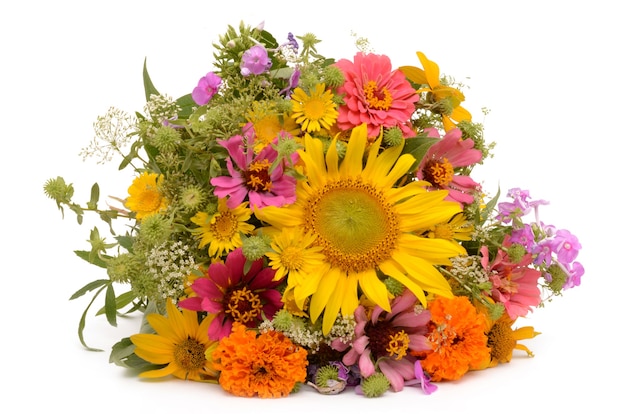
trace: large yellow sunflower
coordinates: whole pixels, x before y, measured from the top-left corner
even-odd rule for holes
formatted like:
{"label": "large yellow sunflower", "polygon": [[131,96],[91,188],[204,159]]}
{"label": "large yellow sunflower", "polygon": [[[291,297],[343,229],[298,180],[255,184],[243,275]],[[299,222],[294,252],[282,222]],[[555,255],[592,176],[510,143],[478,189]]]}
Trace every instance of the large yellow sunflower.
{"label": "large yellow sunflower", "polygon": [[208,337],[208,327],[214,317],[208,316],[198,323],[197,312],[183,309],[181,312],[172,301],[166,301],[167,316],[153,313],[146,316],[148,322],[156,332],[156,334],[131,334],[130,339],[136,347],[135,354],[141,358],[151,363],[166,366],[160,369],[141,372],[140,377],[157,378],[173,375],[178,378],[199,381],[208,381],[215,382],[218,372],[213,366],[213,360],[206,357],[207,350],[211,351],[217,347],[218,341],[211,341]]}
{"label": "large yellow sunflower", "polygon": [[325,258],[324,263],[306,275],[293,289],[296,302],[301,303],[310,296],[310,318],[315,322],[324,310],[322,329],[325,334],[329,332],[338,314],[351,315],[359,304],[359,288],[366,297],[390,312],[389,294],[379,276],[381,272],[403,283],[426,305],[425,291],[451,297],[450,285],[434,265],[450,263],[449,258],[466,252],[461,246],[453,241],[419,236],[423,229],[448,220],[460,210],[459,203],[444,201],[447,191],[426,191],[423,182],[409,181],[406,185],[395,187],[397,181],[406,175],[415,160],[411,154],[401,154],[402,146],[389,148],[379,154],[380,138],[368,147],[367,126],[363,124],[352,131],[345,156],[341,163],[335,144],[331,145],[325,156],[321,140],[305,137],[305,149],[298,152],[305,166],[306,180],[299,180],[296,203],[279,208],[271,206],[255,211],[258,218],[278,229],[296,227],[316,237],[315,244],[321,247]]}
{"label": "large yellow sunflower", "polygon": [[218,200],[218,210],[212,216],[205,212],[198,212],[190,220],[199,227],[191,231],[200,239],[199,247],[202,248],[209,244],[208,252],[211,257],[218,257],[235,249],[242,246],[241,234],[246,235],[251,234],[254,229],[253,225],[247,222],[252,215],[251,210],[247,207],[248,202],[243,203],[233,209],[228,209],[226,197]]}

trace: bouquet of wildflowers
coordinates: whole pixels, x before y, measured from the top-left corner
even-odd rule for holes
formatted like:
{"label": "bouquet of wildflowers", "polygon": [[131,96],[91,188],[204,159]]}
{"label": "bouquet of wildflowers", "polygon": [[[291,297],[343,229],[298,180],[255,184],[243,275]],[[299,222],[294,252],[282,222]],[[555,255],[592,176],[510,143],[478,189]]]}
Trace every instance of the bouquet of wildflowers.
{"label": "bouquet of wildflowers", "polygon": [[237,28],[230,26],[214,45],[214,68],[200,75],[196,88],[177,100],[157,91],[144,64],[146,104],[143,110],[132,115],[113,107],[95,121],[95,139],[81,153],[110,161],[115,154],[122,157],[119,169],[132,169],[135,177],[125,190],[102,206],[97,183],[92,186],[90,200],[84,204],[73,202],[74,187],[59,176],[45,182],[44,190],[62,212],[69,208],[81,223],[85,214],[96,214],[106,225],[106,230],[91,229],[89,249],[76,251],[77,256],[102,269],[105,277],[88,283],[70,298],[94,295],[79,322],[79,341],[90,350],[83,335],[87,312],[98,297],[103,301],[99,313],[115,326],[118,315],[141,311],[143,322],[135,333],[112,346],[110,362],[137,370],[143,378],[171,377],[219,384],[227,392],[240,396],[282,397],[309,386],[325,395],[351,390],[370,398],[416,385],[428,395],[437,389],[436,382],[458,380],[470,371],[486,369],[510,361],[515,351],[533,355],[523,342],[539,334],[530,326],[518,326],[529,312],[580,283],[584,268],[576,259],[581,246],[573,234],[540,221],[539,209],[547,203],[519,187],[489,197],[472,177],[472,168],[490,158],[495,144],[485,142],[482,127],[463,106],[462,86],[441,74],[438,65],[418,50],[414,66],[394,67],[388,56],[371,52],[365,39],[358,39],[355,54],[337,59],[322,56],[315,48],[320,41],[312,34],[274,36],[262,26],[252,27],[242,23]]}

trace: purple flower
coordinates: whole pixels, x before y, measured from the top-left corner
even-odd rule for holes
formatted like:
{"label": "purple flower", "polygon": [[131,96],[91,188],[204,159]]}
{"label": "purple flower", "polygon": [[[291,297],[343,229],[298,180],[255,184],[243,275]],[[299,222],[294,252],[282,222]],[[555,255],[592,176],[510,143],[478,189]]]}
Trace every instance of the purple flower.
{"label": "purple flower", "polygon": [[558,230],[553,240],[553,249],[557,255],[557,259],[563,264],[567,264],[572,263],[577,256],[581,246],[576,237],[567,230]]}
{"label": "purple flower", "polygon": [[424,372],[422,368],[419,360],[416,360],[414,366],[414,371],[415,379],[411,380],[405,382],[405,385],[409,386],[410,385],[420,384],[422,389],[425,394],[429,395],[438,389],[437,385],[431,383],[429,378]]}
{"label": "purple flower", "polygon": [[533,260],[533,264],[540,265],[545,262],[545,266],[550,266],[552,263],[552,240],[547,240],[542,242],[535,245],[531,252],[535,255],[535,259]]}
{"label": "purple flower", "polygon": [[254,45],[243,54],[240,67],[241,73],[244,77],[251,75],[251,74],[258,75],[267,71],[271,67],[272,63],[269,58],[267,50],[261,45]]}
{"label": "purple flower", "polygon": [[195,103],[199,105],[204,105],[208,103],[217,92],[221,84],[222,79],[219,76],[212,72],[208,72],[207,75],[199,79],[198,85],[197,85],[192,92],[192,97]]}
{"label": "purple flower", "polygon": [[300,72],[299,68],[296,67],[292,73],[289,80],[289,84],[283,89],[278,93],[282,94],[289,95],[291,90],[297,86],[299,81],[301,72]]}
{"label": "purple flower", "polygon": [[294,36],[290,31],[288,34],[288,43],[293,50],[296,51],[298,50],[299,46]]}
{"label": "purple flower", "polygon": [[527,250],[531,250],[535,244],[533,231],[532,226],[526,224],[522,227],[517,229],[512,230],[511,235],[511,242],[517,244],[524,246]]}
{"label": "purple flower", "polygon": [[574,262],[570,266],[566,266],[569,276],[564,285],[562,289],[568,289],[580,285],[581,278],[585,272],[584,268],[582,264],[578,262]]}

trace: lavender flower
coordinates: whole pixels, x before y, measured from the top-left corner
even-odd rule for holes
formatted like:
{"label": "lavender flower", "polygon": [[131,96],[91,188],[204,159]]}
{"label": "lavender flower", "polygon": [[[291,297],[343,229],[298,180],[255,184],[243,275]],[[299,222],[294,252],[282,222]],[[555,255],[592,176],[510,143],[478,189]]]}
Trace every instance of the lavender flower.
{"label": "lavender flower", "polygon": [[219,76],[212,72],[208,72],[207,75],[199,79],[198,85],[197,85],[192,92],[192,97],[195,103],[199,105],[204,105],[208,103],[217,92],[221,84],[222,79]]}
{"label": "lavender flower", "polygon": [[248,76],[252,74],[257,75],[261,74],[270,69],[272,63],[265,48],[261,45],[254,45],[243,54],[240,67],[241,73],[244,77]]}

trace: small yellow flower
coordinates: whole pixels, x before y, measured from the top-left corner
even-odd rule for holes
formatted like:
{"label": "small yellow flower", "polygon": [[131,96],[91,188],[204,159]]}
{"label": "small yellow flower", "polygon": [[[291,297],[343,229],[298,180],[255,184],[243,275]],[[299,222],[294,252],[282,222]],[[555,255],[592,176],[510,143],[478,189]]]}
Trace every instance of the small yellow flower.
{"label": "small yellow flower", "polygon": [[134,179],[128,190],[129,196],[125,201],[125,206],[136,213],[136,219],[140,220],[145,217],[159,212],[166,209],[168,204],[167,200],[163,195],[160,189],[162,175],[154,173],[149,173],[145,172]]}
{"label": "small yellow flower", "polygon": [[317,84],[309,95],[301,88],[296,88],[291,96],[293,104],[293,112],[292,116],[301,127],[302,131],[307,132],[317,132],[322,129],[329,130],[336,122],[338,115],[331,91],[326,89],[324,84]]}
{"label": "small yellow flower", "polygon": [[458,89],[445,85],[441,84],[439,66],[434,62],[430,60],[421,52],[416,53],[424,69],[411,66],[403,66],[399,68],[409,80],[415,83],[428,86],[417,90],[418,93],[425,92],[431,93],[435,102],[440,102],[446,100],[451,106],[451,112],[442,114],[443,125],[446,132],[456,127],[456,123],[463,121],[471,121],[471,113],[460,105],[465,99],[464,95]]}
{"label": "small yellow flower", "polygon": [[190,220],[199,227],[191,231],[200,239],[199,247],[202,248],[208,245],[208,252],[211,257],[216,257],[242,246],[242,240],[241,235],[247,235],[252,233],[254,229],[253,225],[247,222],[251,216],[251,210],[247,207],[248,203],[247,201],[232,209],[227,208],[226,198],[223,198],[218,200],[218,211],[211,216],[205,212],[198,212]]}
{"label": "small yellow flower", "polygon": [[177,378],[198,381],[210,381],[215,382],[218,372],[213,366],[213,361],[207,357],[207,351],[211,351],[217,347],[218,343],[208,338],[208,327],[214,316],[206,316],[199,324],[197,312],[186,310],[180,311],[172,301],[167,301],[167,316],[153,313],[145,317],[157,334],[131,334],[130,339],[136,347],[135,354],[148,362],[159,365],[166,365],[162,368],[143,372],[139,376],[150,378],[158,378],[172,375]]}

